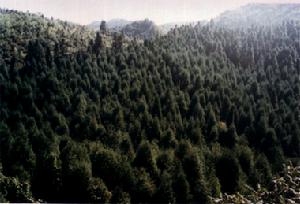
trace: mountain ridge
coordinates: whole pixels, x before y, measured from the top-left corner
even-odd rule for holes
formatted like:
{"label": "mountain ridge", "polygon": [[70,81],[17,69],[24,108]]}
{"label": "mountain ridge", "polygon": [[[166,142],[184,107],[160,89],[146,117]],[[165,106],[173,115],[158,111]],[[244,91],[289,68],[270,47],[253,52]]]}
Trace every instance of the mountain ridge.
{"label": "mountain ridge", "polygon": [[[288,203],[290,198],[295,200],[299,198],[299,189],[290,178],[295,170],[284,175],[285,182],[272,178],[281,174],[285,164],[290,160],[299,166],[300,150],[300,40],[300,22],[293,22],[271,26],[236,27],[221,27],[214,23],[178,26],[165,35],[145,40],[130,39],[126,41],[126,33],[101,31],[97,33],[86,27],[46,18],[34,14],[0,10],[0,202],[26,202],[121,203],[203,203],[222,202],[222,194],[226,202],[247,194],[251,191],[255,194],[274,187],[280,191],[269,195],[280,203]],[[148,20],[128,25],[128,35],[140,35],[153,28],[153,22]],[[287,193],[280,190],[286,185],[291,185]],[[270,193],[266,190],[257,199]],[[297,169],[294,177],[300,177]],[[278,181],[280,185],[274,185],[273,181]]]}
{"label": "mountain ridge", "polygon": [[[119,31],[123,27],[133,22],[134,21],[130,21],[125,19],[119,18],[120,19],[117,18],[113,19],[106,21],[106,25],[108,29],[113,29],[111,30]],[[95,30],[96,31],[98,31],[101,23],[101,21],[94,21],[87,25],[87,26]]]}
{"label": "mountain ridge", "polygon": [[300,21],[300,3],[289,4],[287,3],[272,4],[260,3],[251,3],[233,10],[226,11],[222,13],[217,17],[213,21],[218,24],[224,26],[239,27],[244,26],[248,27],[252,25],[270,25],[279,24],[288,21]]}

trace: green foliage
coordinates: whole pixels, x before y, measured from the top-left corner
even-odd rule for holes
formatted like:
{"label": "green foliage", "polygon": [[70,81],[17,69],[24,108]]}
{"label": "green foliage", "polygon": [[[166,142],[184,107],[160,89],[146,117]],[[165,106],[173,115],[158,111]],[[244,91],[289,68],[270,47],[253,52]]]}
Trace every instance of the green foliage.
{"label": "green foliage", "polygon": [[101,149],[92,155],[92,169],[93,175],[102,178],[103,181],[107,184],[110,189],[117,186],[121,186],[125,188],[126,189],[131,190],[133,187],[135,181],[134,179],[134,175],[131,167],[120,155],[115,152],[111,150],[105,149]]}
{"label": "green foliage", "polygon": [[220,181],[222,191],[225,192],[232,193],[238,191],[240,188],[240,168],[237,159],[231,154],[227,152],[225,152],[218,160],[216,164],[216,174]]}
{"label": "green foliage", "polygon": [[135,190],[133,195],[133,202],[138,201],[143,202],[147,202],[152,201],[156,190],[156,186],[153,179],[152,179],[150,175],[144,168],[139,168],[141,169],[136,170],[135,175],[137,179],[136,189]]}
{"label": "green foliage", "polygon": [[162,176],[161,174],[160,182],[159,187],[158,185],[156,196],[157,202],[170,203],[175,203],[175,194],[172,187],[172,181],[171,174],[170,176],[167,172],[163,172]]}
{"label": "green foliage", "polygon": [[[277,174],[288,157],[300,158],[300,119],[299,115],[300,87],[299,41],[300,25],[296,21],[272,26],[253,26],[250,31],[246,28],[220,27],[212,23],[182,26],[174,29],[165,35],[144,41],[130,38],[119,33],[110,33],[103,22],[99,34],[84,27],[32,14],[0,9],[0,152],[1,170],[0,201],[29,202],[40,199],[46,202],[114,202],[122,203],[159,202],[187,202],[210,203],[209,196],[220,196],[220,191],[233,193],[242,189],[244,183],[254,186],[258,183],[268,187],[272,174]],[[151,22],[143,22],[151,27]]]}
{"label": "green foliage", "polygon": [[86,148],[75,143],[67,141],[62,141],[67,143],[62,147],[61,153],[62,169],[62,183],[63,195],[67,202],[69,200],[74,201],[78,200],[83,201],[87,199],[88,194],[87,190],[89,186],[90,180],[92,176],[92,165],[87,152]]}
{"label": "green foliage", "polygon": [[170,129],[168,129],[165,133],[161,139],[161,143],[164,148],[174,148],[176,145],[176,140],[174,132]]}
{"label": "green foliage", "polygon": [[112,194],[113,193],[109,192],[104,182],[99,178],[92,178],[87,189],[88,193],[88,197],[89,197],[88,201],[94,203],[106,203],[110,202],[110,201]]}
{"label": "green foliage", "polygon": [[238,138],[235,127],[232,123],[229,128],[224,133],[223,131],[221,135],[220,133],[219,140],[220,144],[221,144],[226,147],[229,148],[234,148],[237,142]]}
{"label": "green foliage", "polygon": [[126,204],[131,203],[131,199],[129,194],[127,192],[123,192],[120,188],[116,188],[113,193],[113,196],[111,200],[112,203],[119,203]]}
{"label": "green foliage", "polygon": [[238,157],[241,168],[246,175],[250,177],[253,171],[254,163],[254,158],[252,150],[249,147],[245,146],[240,146],[239,149],[239,157]]}
{"label": "green foliage", "polygon": [[151,146],[148,141],[146,142],[141,144],[137,151],[136,156],[134,160],[134,164],[138,167],[143,167],[153,176],[157,174],[157,169],[155,159],[153,154],[153,150]]}
{"label": "green foliage", "polygon": [[254,174],[252,178],[256,184],[257,183],[258,183],[268,187],[270,184],[272,177],[272,171],[270,165],[270,164],[267,159],[265,155],[263,154],[262,154],[258,156],[255,162],[255,170]]}
{"label": "green foliage", "polygon": [[179,169],[178,170],[178,175],[174,178],[173,187],[176,197],[176,202],[181,203],[183,203],[190,202],[190,201],[192,197],[190,190],[190,186],[188,180],[187,182],[186,176],[182,170],[182,168],[181,168]]}

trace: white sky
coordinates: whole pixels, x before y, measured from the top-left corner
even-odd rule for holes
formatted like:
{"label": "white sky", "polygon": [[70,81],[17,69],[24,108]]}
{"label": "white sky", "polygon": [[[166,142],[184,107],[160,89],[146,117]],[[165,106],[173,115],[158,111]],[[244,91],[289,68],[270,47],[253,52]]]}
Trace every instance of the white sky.
{"label": "white sky", "polygon": [[129,20],[141,20],[147,18],[159,24],[182,21],[194,21],[208,19],[216,16],[225,10],[232,9],[250,3],[300,3],[300,0],[257,0],[253,1],[249,0],[0,0],[0,7],[25,11],[29,11],[35,13],[39,12],[44,14],[48,17],[52,17],[70,21],[82,24],[88,24],[96,20],[108,20],[117,18],[121,18]]}

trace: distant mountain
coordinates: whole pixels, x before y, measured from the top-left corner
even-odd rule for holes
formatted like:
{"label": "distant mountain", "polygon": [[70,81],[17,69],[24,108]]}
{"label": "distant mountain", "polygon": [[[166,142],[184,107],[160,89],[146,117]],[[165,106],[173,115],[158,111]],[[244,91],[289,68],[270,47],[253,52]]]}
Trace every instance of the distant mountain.
{"label": "distant mountain", "polygon": [[[152,39],[156,36],[162,34],[162,32],[159,26],[158,26],[152,21],[148,19],[143,20],[139,21],[130,21],[122,19],[112,19],[114,20],[106,21],[106,25],[108,29],[112,32],[121,32],[127,36],[130,37],[136,37],[142,39]],[[89,27],[96,31],[100,28],[101,21],[95,21],[88,25],[88,27]]]}
{"label": "distant mountain", "polygon": [[[111,30],[119,31],[120,30],[125,26],[133,22],[134,21],[130,21],[123,19],[111,19],[113,20],[106,21],[107,28]],[[95,30],[99,30],[99,29],[101,22],[102,21],[95,21],[88,25],[89,27],[94,29]]]}
{"label": "distant mountain", "polygon": [[146,19],[142,21],[134,21],[134,22],[123,27],[121,30],[125,35],[131,37],[135,37],[143,39],[152,39],[161,34],[161,30],[160,29],[154,22],[147,19]]}
{"label": "distant mountain", "polygon": [[[148,19],[140,21],[130,21],[123,19],[111,19],[113,20],[106,21],[107,28],[111,31],[116,32],[120,32],[122,31],[132,37],[148,38],[148,37],[154,33],[150,34],[149,35],[149,30],[150,32],[154,31],[157,34],[167,34],[169,31],[177,26],[178,27],[185,25],[196,25],[197,22],[188,22],[184,21],[178,22],[172,22],[159,25],[156,25],[155,23]],[[98,31],[100,27],[101,21],[93,21],[92,23],[87,26],[91,28],[94,29],[92,30]],[[142,29],[144,28],[145,30]]]}
{"label": "distant mountain", "polygon": [[188,22],[183,21],[179,22],[173,22],[160,25],[159,26],[162,33],[165,34],[171,30],[172,29],[176,27],[179,27],[185,25],[196,25],[197,22]]}
{"label": "distant mountain", "polygon": [[[300,157],[300,47],[299,43],[300,29],[299,22],[291,23],[240,30],[229,27],[220,28],[215,23],[180,26],[161,37],[155,37],[160,28],[149,20],[132,22],[121,29],[124,34],[141,38],[134,40],[117,32],[103,30],[99,34],[86,27],[34,14],[0,8],[0,196],[0,203],[33,203],[37,202],[88,203],[201,203],[205,204],[230,203],[300,203],[300,169],[292,167],[290,160],[299,165]],[[144,43],[141,39],[154,37],[153,41]]]}
{"label": "distant mountain", "polygon": [[300,4],[249,4],[239,8],[235,10],[227,11],[223,13],[218,17],[214,21],[218,24],[225,26],[235,26],[233,27],[242,26],[260,25],[264,25],[277,24],[286,21],[296,20],[300,20]]}
{"label": "distant mountain", "polygon": [[131,21],[130,21],[123,19],[113,19],[107,22],[107,27],[111,29],[113,28],[118,29],[116,28],[121,28],[133,22]]}

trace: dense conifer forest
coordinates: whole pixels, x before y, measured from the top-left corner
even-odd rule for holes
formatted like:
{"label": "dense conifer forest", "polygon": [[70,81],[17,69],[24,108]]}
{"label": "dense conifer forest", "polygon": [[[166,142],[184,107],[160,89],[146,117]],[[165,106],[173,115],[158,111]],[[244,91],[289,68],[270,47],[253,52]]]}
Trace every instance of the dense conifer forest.
{"label": "dense conifer forest", "polygon": [[247,193],[251,188],[256,189],[258,183],[265,188],[270,187],[272,177],[282,170],[283,164],[289,160],[297,162],[300,156],[300,22],[288,21],[272,25],[256,25],[231,28],[210,22],[206,24],[188,25],[174,28],[166,35],[143,41],[125,36],[120,33],[111,33],[102,27],[101,32],[94,32],[85,27],[33,14],[1,9],[0,17],[0,202],[53,202],[150,203],[210,203],[212,197],[219,197],[221,193]]}

